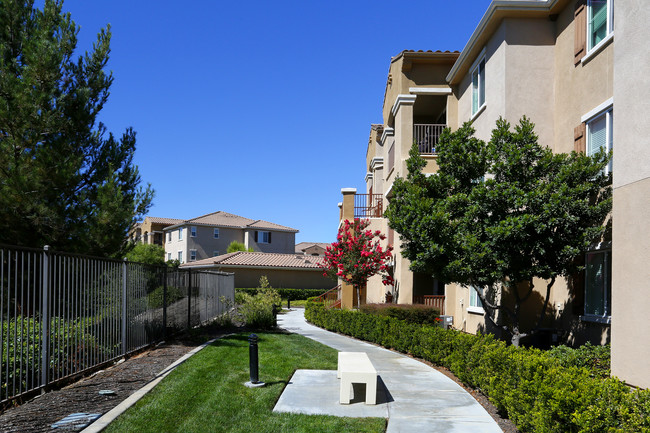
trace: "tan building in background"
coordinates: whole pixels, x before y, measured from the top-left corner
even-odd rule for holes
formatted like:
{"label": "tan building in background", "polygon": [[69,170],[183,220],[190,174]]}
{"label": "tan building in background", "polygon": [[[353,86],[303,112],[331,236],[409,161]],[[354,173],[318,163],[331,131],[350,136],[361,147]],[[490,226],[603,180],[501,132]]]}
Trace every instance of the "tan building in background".
{"label": "tan building in background", "polygon": [[132,241],[137,243],[152,244],[164,246],[165,244],[164,228],[183,222],[179,219],[154,217],[147,216],[144,221],[136,225],[130,234],[130,238]]}
{"label": "tan building in background", "polygon": [[236,241],[244,244],[246,249],[252,248],[255,252],[280,253],[286,253],[293,254],[295,249],[295,235],[299,230],[262,220],[254,220],[225,212],[220,211],[182,221],[164,228],[165,240],[165,260],[176,259],[183,263],[196,261],[225,254],[231,242]]}

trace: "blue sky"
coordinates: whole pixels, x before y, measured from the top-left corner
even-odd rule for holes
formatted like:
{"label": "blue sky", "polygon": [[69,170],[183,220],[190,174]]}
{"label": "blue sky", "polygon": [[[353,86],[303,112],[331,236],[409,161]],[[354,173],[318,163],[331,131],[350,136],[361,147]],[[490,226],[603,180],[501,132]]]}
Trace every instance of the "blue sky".
{"label": "blue sky", "polygon": [[489,0],[442,1],[303,1],[247,2],[198,0],[191,2],[112,0],[65,0],[64,8],[81,27],[78,50],[90,50],[99,30],[110,22],[112,32],[111,57],[108,66],[115,76],[110,98],[99,118],[118,136],[130,125],[137,133],[136,161],[144,182],[151,183],[157,193],[149,215],[185,219],[220,210],[255,219],[263,219],[299,229],[296,241],[334,242],[342,187],[354,187],[364,193],[365,155],[371,123],[382,123],[381,109],[390,59],[403,50],[462,50],[489,4]]}

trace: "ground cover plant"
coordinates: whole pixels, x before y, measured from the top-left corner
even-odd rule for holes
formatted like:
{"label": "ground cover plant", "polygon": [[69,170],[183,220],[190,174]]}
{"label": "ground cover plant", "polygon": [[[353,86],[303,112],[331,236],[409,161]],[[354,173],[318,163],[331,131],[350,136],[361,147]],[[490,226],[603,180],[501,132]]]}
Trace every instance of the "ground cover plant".
{"label": "ground cover plant", "polygon": [[248,334],[240,334],[222,338],[204,349],[180,366],[147,395],[108,427],[107,432],[137,431],[142,432],[278,432],[282,431],[323,432],[384,432],[387,420],[379,418],[347,418],[273,413],[272,409],[295,369],[336,369],[337,355],[335,350],[298,335],[277,333],[259,333],[259,378],[267,384],[264,388],[250,389],[243,385],[249,380],[248,363]]}
{"label": "ground cover plant", "polygon": [[[424,359],[434,364],[446,367],[464,383],[486,395],[502,414],[514,422],[521,432],[573,433],[632,432],[639,433],[650,432],[650,390],[633,390],[616,378],[602,378],[601,370],[590,362],[579,366],[579,356],[569,355],[570,348],[557,349],[555,353],[510,345],[496,339],[491,335],[474,335],[427,325],[412,324],[398,319],[344,310],[327,309],[320,303],[309,301],[304,314],[308,321],[329,330],[345,334]],[[601,359],[605,354],[597,354],[590,359]],[[582,352],[597,353],[589,347]]]}

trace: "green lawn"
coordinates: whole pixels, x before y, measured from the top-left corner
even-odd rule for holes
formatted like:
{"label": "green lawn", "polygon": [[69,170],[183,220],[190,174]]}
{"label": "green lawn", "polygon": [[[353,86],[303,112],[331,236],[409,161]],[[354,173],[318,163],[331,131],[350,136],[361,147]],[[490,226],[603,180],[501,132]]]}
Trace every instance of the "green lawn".
{"label": "green lawn", "polygon": [[283,432],[385,432],[386,420],[382,418],[345,418],[315,415],[273,414],[272,409],[295,369],[336,369],[337,356],[335,350],[299,335],[274,333],[259,333],[260,379],[268,384],[263,388],[251,389],[245,387],[244,383],[249,380],[248,363],[248,335],[241,334],[223,338],[202,350],[176,369],[155,388],[108,427],[107,432]]}

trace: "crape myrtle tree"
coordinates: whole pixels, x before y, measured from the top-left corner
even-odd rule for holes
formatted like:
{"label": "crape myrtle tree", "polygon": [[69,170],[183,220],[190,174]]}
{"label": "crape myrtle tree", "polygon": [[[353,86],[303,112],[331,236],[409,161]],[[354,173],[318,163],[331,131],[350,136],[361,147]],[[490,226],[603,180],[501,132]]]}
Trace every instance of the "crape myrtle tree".
{"label": "crape myrtle tree", "polygon": [[128,232],[149,207],[154,193],[150,186],[142,187],[138,169],[133,163],[136,140],[134,131],[129,128],[118,138],[107,132],[106,128],[97,118],[108,97],[113,78],[105,69],[109,55],[110,29],[101,29],[91,51],[73,58],[77,42],[78,28],[67,13],[62,12],[62,1],[45,0],[42,10],[35,9],[33,1],[7,0],[0,3],[0,242],[37,247],[47,244],[56,249],[89,254],[121,257],[131,247],[126,241]]}
{"label": "crape myrtle tree", "polygon": [[379,273],[383,274],[381,282],[385,285],[393,285],[393,279],[388,273],[388,264],[392,257],[391,253],[393,249],[390,245],[383,249],[379,242],[387,238],[378,230],[373,231],[368,229],[370,222],[364,219],[356,219],[352,222],[346,219],[339,229],[336,242],[327,247],[324,256],[324,275],[334,278],[340,278],[347,283],[353,285],[357,299],[357,305],[360,305],[360,288],[366,284],[368,278]]}
{"label": "crape myrtle tree", "polygon": [[[537,331],[545,317],[551,289],[558,278],[570,276],[580,270],[578,257],[604,235],[606,221],[611,209],[611,175],[603,172],[611,156],[602,152],[589,156],[577,152],[554,154],[550,149],[539,144],[532,124],[525,116],[513,130],[505,120],[499,119],[488,143],[476,138],[469,122],[456,131],[444,130],[437,145],[439,170],[436,175],[427,176],[421,172],[426,163],[414,145],[407,161],[408,175],[406,179],[397,178],[393,187],[394,196],[390,201],[386,214],[390,226],[400,234],[403,255],[410,260],[412,270],[427,273],[446,283],[456,283],[474,288],[484,308],[486,321],[502,329],[514,345],[519,345],[520,339]],[[532,329],[523,330],[520,324],[522,304],[532,301],[535,278],[543,279],[545,287],[538,289],[543,297],[538,319]]]}

